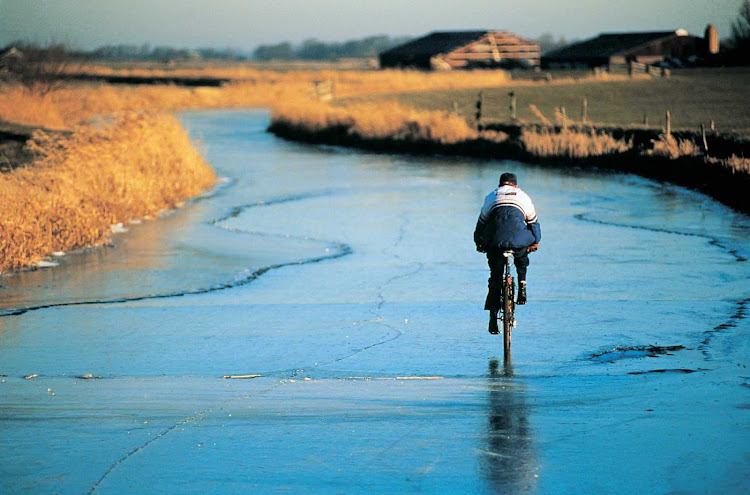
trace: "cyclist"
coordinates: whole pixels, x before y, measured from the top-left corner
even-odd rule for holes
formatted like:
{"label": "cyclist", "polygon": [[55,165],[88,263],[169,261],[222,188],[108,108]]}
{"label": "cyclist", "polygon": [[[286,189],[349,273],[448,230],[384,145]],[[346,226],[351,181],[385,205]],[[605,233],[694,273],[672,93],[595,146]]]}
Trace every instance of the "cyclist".
{"label": "cyclist", "polygon": [[518,276],[519,286],[516,304],[521,305],[527,303],[526,276],[529,263],[528,253],[536,251],[541,240],[541,231],[534,206],[529,196],[518,187],[516,174],[511,173],[503,173],[500,178],[498,187],[486,197],[475,228],[474,237],[477,251],[486,253],[490,270],[490,277],[488,281],[488,293],[485,304],[485,310],[490,310],[489,333],[498,334],[497,317],[501,297],[503,273],[505,261],[502,252],[506,250],[513,250],[514,262]]}

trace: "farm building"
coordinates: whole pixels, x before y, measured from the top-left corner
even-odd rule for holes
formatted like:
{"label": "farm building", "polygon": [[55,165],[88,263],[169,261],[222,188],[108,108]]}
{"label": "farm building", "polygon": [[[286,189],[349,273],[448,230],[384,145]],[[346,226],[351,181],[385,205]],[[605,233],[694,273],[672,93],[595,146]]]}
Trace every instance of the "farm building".
{"label": "farm building", "polygon": [[637,62],[651,64],[670,59],[686,60],[691,57],[703,57],[710,53],[715,54],[718,50],[717,35],[714,26],[708,25],[705,38],[691,35],[682,28],[674,31],[652,32],[605,33],[594,38],[558,49],[544,55],[540,63],[546,68],[585,67],[598,67],[613,64],[624,64],[630,62]]}
{"label": "farm building", "polygon": [[23,59],[24,56],[22,52],[15,47],[11,47],[7,49],[0,50],[0,69],[4,68],[16,61]]}
{"label": "farm building", "polygon": [[484,30],[480,31],[446,32],[435,32],[380,53],[380,68],[415,68],[427,70],[441,70],[490,68],[537,67],[540,61],[540,48],[536,42],[507,31],[497,31]]}

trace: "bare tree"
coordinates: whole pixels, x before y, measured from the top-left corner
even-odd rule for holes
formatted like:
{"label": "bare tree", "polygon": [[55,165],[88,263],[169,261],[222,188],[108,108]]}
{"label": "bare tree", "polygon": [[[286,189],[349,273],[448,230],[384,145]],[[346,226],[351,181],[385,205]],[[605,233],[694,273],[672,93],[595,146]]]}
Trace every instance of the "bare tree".
{"label": "bare tree", "polygon": [[750,49],[750,0],[745,0],[742,4],[739,10],[739,16],[732,25],[732,35],[731,40],[734,49],[738,50],[740,53],[744,50]]}
{"label": "bare tree", "polygon": [[68,51],[64,45],[53,45],[43,48],[33,45],[15,45],[12,50],[7,51],[1,62],[5,78],[18,82],[30,91],[43,95],[48,93],[60,85],[64,74],[70,63],[71,59]]}

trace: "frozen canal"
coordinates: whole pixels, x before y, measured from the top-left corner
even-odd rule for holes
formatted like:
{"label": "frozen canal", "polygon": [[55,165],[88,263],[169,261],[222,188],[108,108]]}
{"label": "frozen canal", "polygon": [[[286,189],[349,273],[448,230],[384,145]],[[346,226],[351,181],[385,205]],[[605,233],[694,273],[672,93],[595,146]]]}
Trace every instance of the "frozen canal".
{"label": "frozen canal", "polygon": [[[183,119],[224,181],[214,193],[156,221],[146,221],[113,238],[117,246],[64,257],[60,267],[0,277],[0,493],[411,493],[748,493],[750,479],[750,219],[698,194],[625,175],[548,169],[511,162],[372,154],[287,143],[264,132],[268,116],[262,112],[185,113]],[[528,304],[518,308],[512,363],[503,363],[501,337],[488,335],[484,301],[488,271],[484,257],[473,249],[472,232],[482,201],[504,171],[513,171],[535,202],[544,234],[540,250],[531,257]]]}

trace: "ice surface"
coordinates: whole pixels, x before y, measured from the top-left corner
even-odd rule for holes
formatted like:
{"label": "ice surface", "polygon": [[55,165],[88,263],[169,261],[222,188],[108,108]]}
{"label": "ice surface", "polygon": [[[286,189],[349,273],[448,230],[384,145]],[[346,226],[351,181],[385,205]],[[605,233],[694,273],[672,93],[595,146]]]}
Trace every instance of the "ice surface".
{"label": "ice surface", "polygon": [[[57,258],[61,266],[1,277],[0,290],[0,492],[305,493],[395,492],[498,493],[746,493],[750,450],[750,388],[748,323],[750,220],[699,194],[625,175],[545,168],[513,162],[375,154],[283,142],[264,132],[268,116],[263,112],[190,112],[182,117],[224,180],[214,192],[163,218],[133,224],[113,236],[115,245]],[[518,309],[512,363],[503,363],[500,338],[487,334],[483,304],[488,273],[485,259],[473,249],[472,234],[482,200],[504,170],[514,172],[537,206],[544,235],[540,250],[531,257],[528,304]],[[398,377],[442,377],[438,380],[411,380]]]}

